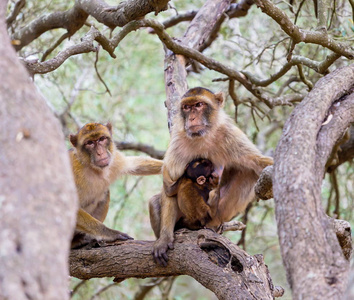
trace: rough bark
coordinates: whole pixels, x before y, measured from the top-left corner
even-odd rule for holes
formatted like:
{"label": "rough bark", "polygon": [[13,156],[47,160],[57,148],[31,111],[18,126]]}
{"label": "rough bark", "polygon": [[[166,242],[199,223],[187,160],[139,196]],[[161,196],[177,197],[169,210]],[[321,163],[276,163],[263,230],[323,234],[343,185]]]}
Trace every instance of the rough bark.
{"label": "rough bark", "polygon": [[273,198],[272,182],[273,166],[267,166],[262,172],[255,186],[255,192],[257,197],[263,200],[267,200]]}
{"label": "rough bark", "polygon": [[0,299],[68,299],[68,263],[69,245],[75,220],[76,192],[63,135],[59,124],[36,89],[27,72],[19,61],[8,36],[5,24],[6,1],[0,1],[0,57],[0,72],[1,76],[0,87],[0,141],[1,145],[0,166],[0,238],[1,242],[0,261]]}
{"label": "rough bark", "polygon": [[[294,110],[284,127],[283,134],[276,149],[273,179],[273,189],[276,206],[276,217],[283,261],[287,272],[288,281],[292,289],[294,299],[341,299],[345,290],[349,264],[343,254],[332,226],[321,205],[321,185],[325,169],[325,164],[336,142],[350,123],[354,121],[354,96],[353,92],[354,72],[354,65],[337,70],[318,81],[314,88],[302,102]],[[322,126],[328,112],[336,100],[338,104],[331,121],[327,124]]]}
{"label": "rough bark", "polygon": [[282,296],[282,291],[274,287],[267,267],[264,263],[262,255],[251,256],[224,237],[205,229],[197,231],[181,230],[176,233],[175,249],[169,252],[169,262],[167,267],[161,267],[154,262],[151,254],[153,241],[131,241],[108,247],[88,250],[76,250],[72,251],[69,259],[71,275],[83,279],[98,277],[115,277],[115,281],[121,281],[127,278],[134,277],[140,278],[165,276],[188,275],[194,278],[207,288],[214,292],[219,299],[273,299],[273,292],[278,296]]}
{"label": "rough bark", "polygon": [[331,173],[332,172],[339,166],[344,163],[348,161],[352,161],[354,157],[354,127],[353,124],[349,130],[348,128],[350,136],[349,140],[341,145],[340,145],[339,149],[337,153],[338,159],[335,164],[330,166],[327,170],[327,171]]}

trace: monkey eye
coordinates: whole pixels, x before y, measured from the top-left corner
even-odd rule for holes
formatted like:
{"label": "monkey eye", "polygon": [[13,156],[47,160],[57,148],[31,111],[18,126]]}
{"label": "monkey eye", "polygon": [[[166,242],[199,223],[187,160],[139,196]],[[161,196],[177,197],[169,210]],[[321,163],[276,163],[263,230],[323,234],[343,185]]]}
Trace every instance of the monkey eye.
{"label": "monkey eye", "polygon": [[99,142],[102,142],[107,139],[106,138],[105,136],[101,136],[99,139]]}
{"label": "monkey eye", "polygon": [[182,108],[184,110],[190,110],[190,105],[183,105]]}
{"label": "monkey eye", "polygon": [[95,145],[94,144],[94,142],[90,140],[85,143],[85,144],[89,146]]}
{"label": "monkey eye", "polygon": [[204,104],[203,102],[198,102],[195,106],[198,108],[202,107]]}

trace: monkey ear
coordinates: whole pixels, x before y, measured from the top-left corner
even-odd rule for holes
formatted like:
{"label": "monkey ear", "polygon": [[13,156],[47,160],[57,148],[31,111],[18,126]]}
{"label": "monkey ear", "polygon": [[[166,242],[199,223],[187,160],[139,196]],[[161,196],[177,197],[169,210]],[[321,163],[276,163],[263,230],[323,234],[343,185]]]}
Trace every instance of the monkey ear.
{"label": "monkey ear", "polygon": [[219,107],[223,107],[224,105],[224,93],[222,92],[217,93],[215,94],[215,98],[219,106]]}
{"label": "monkey ear", "polygon": [[108,129],[111,135],[112,135],[112,124],[109,122],[107,122],[106,126]]}
{"label": "monkey ear", "polygon": [[70,135],[69,137],[70,141],[74,147],[77,147],[77,144],[78,140],[77,135]]}

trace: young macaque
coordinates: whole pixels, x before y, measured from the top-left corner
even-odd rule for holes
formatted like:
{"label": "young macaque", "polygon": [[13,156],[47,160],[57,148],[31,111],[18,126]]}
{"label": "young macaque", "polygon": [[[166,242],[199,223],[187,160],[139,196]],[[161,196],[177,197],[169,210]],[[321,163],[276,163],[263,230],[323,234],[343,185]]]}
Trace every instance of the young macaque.
{"label": "young macaque", "polygon": [[189,163],[183,176],[179,180],[177,195],[178,206],[181,213],[181,218],[176,222],[175,230],[182,228],[186,228],[194,230],[204,228],[210,220],[216,217],[219,197],[218,191],[215,191],[219,182],[219,177],[214,171],[213,165],[211,161],[206,159],[196,159]]}
{"label": "young macaque", "polygon": [[115,145],[112,138],[112,126],[109,122],[105,125],[98,123],[88,123],[81,128],[76,135],[70,135],[70,140],[74,148],[69,150],[73,171],[74,177],[79,199],[79,208],[77,218],[76,230],[73,238],[71,248],[90,247],[96,244],[102,245],[120,240],[125,240],[132,239],[130,236],[117,230],[106,227],[103,223],[108,212],[110,199],[109,186],[119,177],[126,174],[139,175],[147,175],[160,174],[163,162],[152,158],[147,158],[135,156],[126,156],[116,149]]}

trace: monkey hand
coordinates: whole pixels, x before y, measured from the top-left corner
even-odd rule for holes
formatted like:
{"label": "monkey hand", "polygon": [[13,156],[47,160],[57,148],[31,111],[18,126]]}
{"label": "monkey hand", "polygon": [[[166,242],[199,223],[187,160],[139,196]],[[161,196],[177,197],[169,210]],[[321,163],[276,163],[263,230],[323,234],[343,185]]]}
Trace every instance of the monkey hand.
{"label": "monkey hand", "polygon": [[210,185],[213,189],[217,187],[219,184],[220,178],[218,174],[217,173],[213,173],[211,177],[210,175],[209,181]]}
{"label": "monkey hand", "polygon": [[154,259],[155,262],[162,266],[166,267],[167,265],[168,260],[167,251],[169,249],[174,249],[173,240],[174,239],[170,240],[166,238],[161,238],[161,237],[155,241],[152,252]]}

